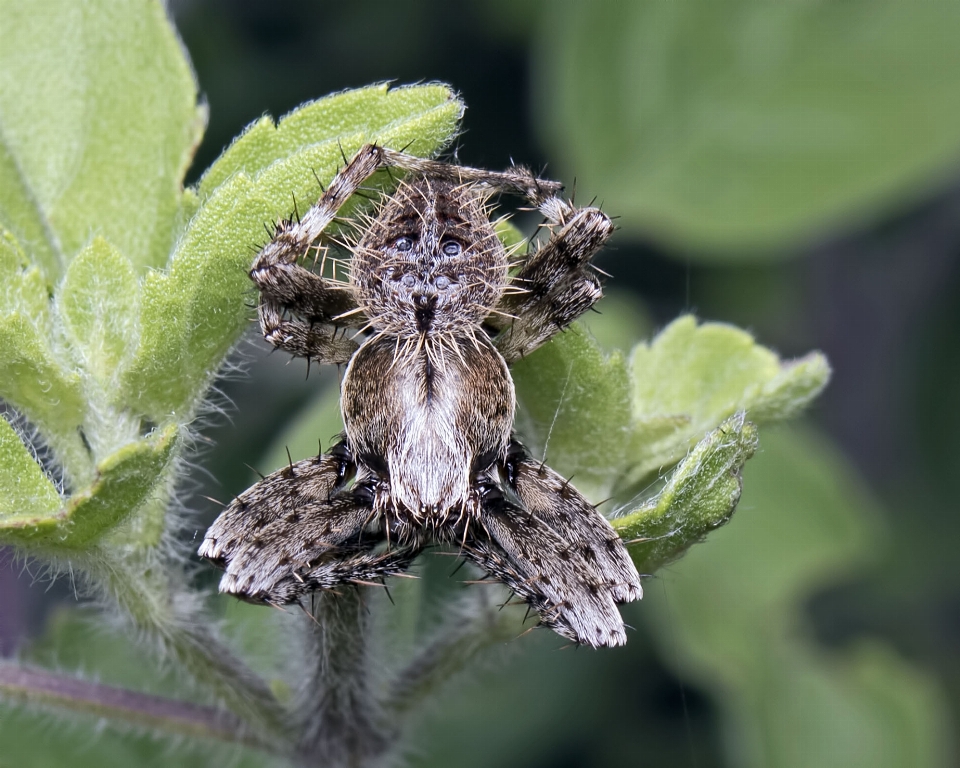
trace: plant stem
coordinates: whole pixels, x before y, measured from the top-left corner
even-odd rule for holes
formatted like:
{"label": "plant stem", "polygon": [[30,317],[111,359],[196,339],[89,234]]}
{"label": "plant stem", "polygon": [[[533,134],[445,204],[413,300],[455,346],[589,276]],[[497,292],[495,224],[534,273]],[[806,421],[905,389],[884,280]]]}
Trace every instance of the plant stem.
{"label": "plant stem", "polygon": [[254,747],[266,746],[250,732],[238,718],[224,711],[174,699],[142,693],[68,677],[42,670],[24,667],[11,663],[0,663],[0,695],[8,699],[45,708],[61,708],[96,717],[102,717],[129,724],[158,730],[168,734],[238,743]]}
{"label": "plant stem", "polygon": [[340,594],[324,591],[314,595],[312,616],[308,617],[307,640],[303,655],[314,667],[305,679],[297,709],[303,716],[303,736],[298,751],[302,766],[346,767],[357,768],[371,763],[395,743],[394,732],[385,719],[373,686],[370,619],[361,589],[346,589]]}
{"label": "plant stem", "polygon": [[[162,562],[156,553],[145,554],[142,549],[127,561],[114,552],[104,553],[87,563],[87,574],[101,591],[118,606],[137,630],[155,642],[199,683],[202,689],[209,691],[256,733],[258,743],[271,744],[274,751],[288,751],[293,724],[289,715],[262,678],[249,669],[219,638],[215,628],[204,614],[200,597],[173,583],[174,565]],[[158,562],[142,562],[153,559]]]}

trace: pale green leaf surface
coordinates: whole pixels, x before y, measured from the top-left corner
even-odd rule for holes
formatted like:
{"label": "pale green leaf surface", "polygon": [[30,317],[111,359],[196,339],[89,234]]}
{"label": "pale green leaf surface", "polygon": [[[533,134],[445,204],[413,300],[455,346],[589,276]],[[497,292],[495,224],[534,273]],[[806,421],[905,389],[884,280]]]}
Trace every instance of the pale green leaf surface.
{"label": "pale green leaf surface", "polygon": [[15,233],[17,238],[23,242],[30,253],[33,261],[43,271],[45,284],[51,285],[62,272],[62,259],[56,237],[21,172],[11,150],[0,132],[0,227]]}
{"label": "pale green leaf surface", "polygon": [[631,385],[626,364],[620,352],[607,356],[583,328],[576,324],[552,341],[518,362],[512,367],[520,413],[518,420],[522,437],[537,457],[542,457],[556,470],[567,476],[573,475],[576,486],[590,498],[598,500],[609,494],[615,481],[622,475],[628,456],[631,434]]}
{"label": "pale green leaf surface", "polygon": [[24,545],[59,550],[83,547],[98,539],[135,513],[161,481],[178,444],[178,429],[171,426],[155,435],[123,447],[96,466],[96,478],[91,486],[72,495],[64,507],[28,518],[22,516],[0,522],[0,538]]}
{"label": "pale green leaf surface", "polygon": [[13,428],[4,418],[0,417],[0,528],[24,521],[50,516],[60,509],[61,499],[57,490]]}
{"label": "pale green leaf surface", "polygon": [[105,240],[97,237],[71,262],[57,296],[60,316],[67,336],[87,371],[93,375],[101,384],[106,385],[118,375],[123,361],[136,342],[137,332],[139,285],[131,263]]}
{"label": "pale green leaf surface", "polygon": [[86,409],[80,387],[80,377],[76,372],[63,370],[47,341],[28,318],[21,314],[8,314],[0,318],[0,370],[4,371],[0,379],[0,396],[27,416],[34,425],[47,432],[63,434],[81,424]]}
{"label": "pale green leaf surface", "polygon": [[816,647],[803,630],[802,606],[815,592],[860,569],[882,545],[869,498],[833,446],[813,431],[798,429],[765,431],[762,451],[747,468],[740,510],[732,523],[711,535],[709,546],[695,547],[683,560],[662,574],[668,600],[652,600],[647,607],[661,618],[650,623],[684,675],[712,691],[727,723],[731,760],[743,766],[880,766],[892,768],[943,766],[943,714],[941,698],[932,682],[889,652],[870,647],[831,653]]}
{"label": "pale green leaf surface", "polygon": [[[168,272],[149,273],[143,287],[140,347],[124,379],[124,398],[160,422],[177,414],[185,416],[194,406],[196,397],[249,322],[250,313],[246,305],[254,291],[247,275],[253,258],[251,250],[265,241],[264,224],[290,214],[294,198],[303,207],[312,204],[321,194],[316,178],[328,183],[342,163],[341,148],[348,156],[365,142],[372,141],[400,148],[419,138],[416,148],[427,155],[440,149],[454,133],[462,107],[447,90],[429,86],[426,96],[435,100],[432,109],[422,100],[417,111],[382,126],[382,133],[370,133],[365,125],[345,125],[340,135],[314,134],[312,143],[267,166],[253,179],[240,171],[218,186],[198,211],[178,245]],[[368,98],[378,99],[378,91],[370,91]],[[307,105],[311,115],[317,114],[312,105]]]}
{"label": "pale green leaf surface", "polygon": [[628,544],[629,550],[641,573],[653,573],[667,563],[679,557],[691,546],[728,521],[739,501],[742,487],[741,470],[746,461],[753,456],[758,444],[757,429],[739,413],[726,421],[700,441],[670,475],[663,489],[658,496],[639,507],[612,521],[615,529]]}
{"label": "pale green leaf surface", "polygon": [[21,246],[11,232],[0,229],[0,316],[10,313],[20,313],[30,320],[39,329],[49,329],[49,292],[42,272],[38,266],[31,265]]}
{"label": "pale green leaf surface", "polygon": [[167,20],[161,1],[118,4],[99,1],[79,4],[68,0],[35,0],[29,4],[5,0],[0,3],[0,173],[0,221],[17,235],[53,284],[69,260],[86,244],[92,232],[102,234],[138,265],[163,265],[168,258],[182,179],[205,124],[205,112],[196,105],[197,85],[179,40]]}
{"label": "pale green leaf surface", "polygon": [[[265,116],[249,126],[205,173],[199,184],[200,197],[206,198],[231,175],[242,171],[252,178],[273,162],[281,159],[308,145],[335,137],[366,133],[375,138],[390,132],[391,128],[421,120],[423,133],[415,138],[407,150],[414,154],[430,155],[447,143],[463,112],[463,106],[449,86],[438,84],[392,88],[384,83],[334,94],[305,104],[275,123],[271,117]],[[342,165],[343,160],[338,150],[338,159]],[[344,155],[350,156],[345,146]]]}
{"label": "pale green leaf surface", "polygon": [[694,442],[733,413],[743,410],[752,421],[767,421],[795,416],[818,395],[829,379],[830,369],[823,355],[815,352],[797,361],[782,362],[774,353],[758,344],[749,334],[732,326],[716,323],[698,324],[693,316],[683,316],[672,323],[648,344],[639,344],[633,351],[630,362],[633,380],[633,437],[631,478],[636,481],[679,460]]}
{"label": "pale green leaf surface", "polygon": [[601,195],[625,231],[658,238],[682,251],[738,258],[790,251],[799,243],[851,218],[874,217],[915,200],[950,175],[960,159],[960,4],[944,2],[906,4],[897,0],[854,0],[830,3],[757,3],[750,0],[632,3],[604,0],[588,4],[564,0],[543,16],[536,70],[543,103],[534,112],[553,153],[582,188]]}

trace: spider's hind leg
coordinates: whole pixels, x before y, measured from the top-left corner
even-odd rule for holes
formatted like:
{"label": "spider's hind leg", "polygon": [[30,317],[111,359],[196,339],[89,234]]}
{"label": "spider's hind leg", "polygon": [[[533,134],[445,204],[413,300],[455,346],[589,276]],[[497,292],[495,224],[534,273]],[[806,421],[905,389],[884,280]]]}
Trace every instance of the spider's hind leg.
{"label": "spider's hind leg", "polygon": [[626,642],[624,626],[615,604],[639,599],[642,595],[639,576],[625,548],[610,524],[580,493],[554,471],[530,458],[519,443],[512,443],[504,466],[507,482],[518,504],[497,493],[488,494],[480,505],[479,526],[463,553],[512,589],[540,613],[542,623],[574,641],[595,647],[620,645]]}
{"label": "spider's hind leg", "polygon": [[342,489],[353,467],[342,443],[327,454],[291,464],[261,480],[234,500],[212,524],[198,552],[225,570],[219,590],[249,601],[279,605],[293,602],[310,592],[343,584],[371,582],[404,571],[418,552],[411,548],[377,549],[383,537],[367,530],[372,508],[365,498]]}

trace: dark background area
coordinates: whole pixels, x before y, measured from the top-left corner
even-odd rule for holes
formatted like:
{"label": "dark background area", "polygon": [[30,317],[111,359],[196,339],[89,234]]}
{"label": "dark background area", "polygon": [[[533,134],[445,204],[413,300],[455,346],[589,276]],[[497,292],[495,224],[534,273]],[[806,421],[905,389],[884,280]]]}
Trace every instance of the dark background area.
{"label": "dark background area", "polygon": [[[817,639],[839,648],[866,636],[880,638],[941,685],[955,712],[960,703],[960,573],[956,565],[960,528],[956,490],[960,469],[960,177],[955,155],[899,199],[894,194],[875,216],[819,226],[759,255],[706,255],[627,221],[598,264],[614,276],[609,286],[629,293],[658,329],[684,311],[740,325],[786,357],[822,349],[835,369],[834,379],[808,418],[840,447],[876,499],[892,545],[872,568],[818,592],[805,608]],[[265,113],[279,117],[303,102],[334,91],[379,81],[451,83],[469,105],[456,152],[464,164],[498,168],[516,159],[572,182],[579,171],[560,152],[543,94],[555,20],[570,4],[483,2],[455,4],[432,0],[404,3],[362,1],[346,3],[240,0],[179,0],[170,6],[210,108],[210,123],[189,181],[195,180],[243,127]],[[640,605],[628,612],[638,627],[627,648],[601,655],[557,651],[547,642],[505,654],[451,695],[450,709],[433,713],[416,756],[426,764],[484,764],[565,767],[622,764],[622,754],[642,749],[645,765],[725,766],[723,726],[716,698],[652,641]],[[245,344],[248,375],[227,380],[222,388],[232,405],[229,420],[215,418],[206,432],[216,447],[200,460],[214,480],[201,479],[193,505],[213,514],[201,493],[225,498],[249,483],[247,467],[307,401],[336,379],[327,372],[307,380],[302,365],[266,355],[262,345]],[[1,572],[0,653],[8,654],[41,624],[46,583],[34,583],[19,563],[9,563]],[[603,193],[602,177],[588,179],[589,191]],[[608,98],[614,104],[632,97],[612,88]],[[617,197],[604,197],[606,210],[618,212]],[[669,579],[648,588],[669,593]],[[464,756],[481,749],[485,758]]]}

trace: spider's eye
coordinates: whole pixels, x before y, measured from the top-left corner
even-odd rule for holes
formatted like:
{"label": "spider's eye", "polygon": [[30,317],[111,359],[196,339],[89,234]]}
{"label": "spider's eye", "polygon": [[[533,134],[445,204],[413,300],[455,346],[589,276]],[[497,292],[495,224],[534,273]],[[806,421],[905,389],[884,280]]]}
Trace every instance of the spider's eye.
{"label": "spider's eye", "polygon": [[410,251],[413,246],[413,239],[407,236],[400,236],[394,243],[394,247],[397,251],[404,252]]}
{"label": "spider's eye", "polygon": [[409,273],[403,275],[401,282],[403,283],[403,285],[409,288],[413,287],[416,283],[416,279],[413,274]]}
{"label": "spider's eye", "polygon": [[462,251],[462,247],[460,243],[454,240],[448,240],[442,243],[441,248],[444,255],[450,257],[457,257]]}
{"label": "spider's eye", "polygon": [[447,276],[441,275],[435,279],[434,284],[437,290],[442,291],[446,290],[451,284],[451,280]]}

